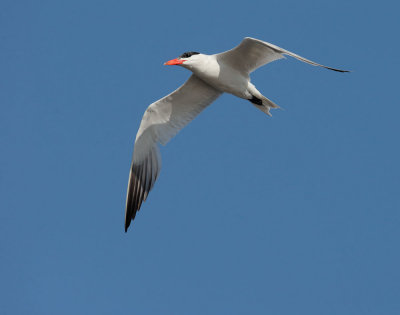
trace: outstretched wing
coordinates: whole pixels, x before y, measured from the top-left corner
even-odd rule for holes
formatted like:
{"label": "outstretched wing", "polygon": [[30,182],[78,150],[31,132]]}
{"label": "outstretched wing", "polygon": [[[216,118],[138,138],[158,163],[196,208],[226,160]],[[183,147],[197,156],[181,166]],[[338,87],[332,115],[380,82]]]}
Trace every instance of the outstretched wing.
{"label": "outstretched wing", "polygon": [[200,113],[203,109],[213,102],[222,93],[193,75],[175,91],[150,105],[144,113],[136,138],[129,179],[126,202],[125,225],[126,232],[132,219],[133,220],[143,201],[145,201],[157,178],[161,167],[161,158],[158,146],[158,143],[165,144]]}
{"label": "outstretched wing", "polygon": [[284,58],[284,55],[288,55],[304,62],[331,70],[341,72],[350,72],[346,70],[342,70],[325,66],[312,61],[277,46],[254,38],[246,37],[239,45],[232,49],[223,53],[217,54],[217,58],[223,62],[240,71],[247,74],[266,64],[279,59]]}

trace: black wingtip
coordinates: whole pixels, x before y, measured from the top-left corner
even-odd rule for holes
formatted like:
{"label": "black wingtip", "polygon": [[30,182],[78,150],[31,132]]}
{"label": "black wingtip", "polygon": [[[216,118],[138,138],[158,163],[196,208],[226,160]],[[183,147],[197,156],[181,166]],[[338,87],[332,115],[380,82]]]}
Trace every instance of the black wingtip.
{"label": "black wingtip", "polygon": [[324,67],[326,68],[333,71],[344,73],[349,73],[353,71],[348,70],[344,70],[328,67]]}
{"label": "black wingtip", "polygon": [[125,219],[125,233],[127,232],[129,227],[131,223],[135,217],[136,215],[136,211],[134,211],[134,215],[127,216]]}
{"label": "black wingtip", "polygon": [[348,70],[343,70],[335,69],[333,70],[338,72],[345,73],[349,73],[353,71]]}

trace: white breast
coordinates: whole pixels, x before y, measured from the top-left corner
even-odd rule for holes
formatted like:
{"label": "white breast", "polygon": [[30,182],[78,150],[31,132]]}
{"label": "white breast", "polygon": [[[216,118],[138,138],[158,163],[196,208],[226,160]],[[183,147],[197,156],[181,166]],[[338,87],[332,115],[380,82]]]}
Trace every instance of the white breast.
{"label": "white breast", "polygon": [[229,93],[242,98],[247,98],[248,96],[247,88],[249,83],[249,76],[244,74],[217,59],[216,55],[209,55],[204,61],[201,65],[194,67],[190,70],[197,76],[215,88],[223,92]]}

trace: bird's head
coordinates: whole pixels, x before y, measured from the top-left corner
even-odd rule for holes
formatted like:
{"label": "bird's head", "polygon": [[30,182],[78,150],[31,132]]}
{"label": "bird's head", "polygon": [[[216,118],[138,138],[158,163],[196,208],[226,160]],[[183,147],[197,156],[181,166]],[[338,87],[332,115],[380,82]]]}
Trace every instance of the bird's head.
{"label": "bird's head", "polygon": [[198,52],[194,52],[193,51],[189,52],[186,52],[177,58],[168,61],[163,64],[165,65],[179,65],[189,69],[201,62],[203,55]]}

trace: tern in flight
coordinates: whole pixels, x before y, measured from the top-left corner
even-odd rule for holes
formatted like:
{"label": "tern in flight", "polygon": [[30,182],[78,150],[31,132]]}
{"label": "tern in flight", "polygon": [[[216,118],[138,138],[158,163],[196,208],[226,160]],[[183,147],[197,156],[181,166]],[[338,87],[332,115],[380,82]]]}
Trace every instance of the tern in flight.
{"label": "tern in flight", "polygon": [[250,73],[263,65],[282,58],[287,55],[309,64],[340,72],[350,72],[346,70],[336,69],[319,64],[267,42],[252,38],[246,37],[238,46],[228,51],[211,55],[202,54],[197,52],[186,52],[179,57],[165,63],[165,65],[179,65],[191,71],[192,75],[184,84],[170,94],[151,104],[145,111],[136,136],[127,192],[125,220],[125,233],[141,206],[142,202],[145,201],[159,174],[161,166],[161,158],[158,146],[159,143],[164,145],[203,110],[223,93],[229,93],[251,102],[257,108],[270,116],[270,108],[279,108],[276,104],[261,94],[250,80]]}

